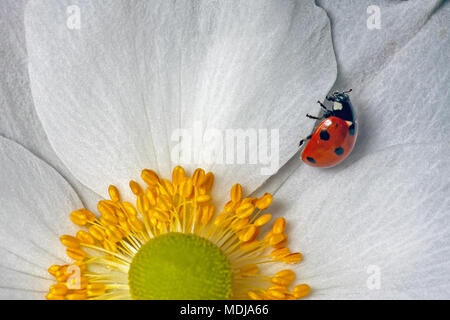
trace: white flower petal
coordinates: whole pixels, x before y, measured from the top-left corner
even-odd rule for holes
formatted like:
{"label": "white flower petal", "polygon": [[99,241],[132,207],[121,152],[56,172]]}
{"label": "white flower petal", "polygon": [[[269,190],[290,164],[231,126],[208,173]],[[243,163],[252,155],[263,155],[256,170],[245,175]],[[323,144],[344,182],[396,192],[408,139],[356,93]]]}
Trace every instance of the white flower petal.
{"label": "white flower petal", "polygon": [[[361,1],[343,0],[338,2],[330,0],[317,0],[317,4],[325,9],[331,20],[333,41],[337,59],[339,72],[337,82],[345,88],[353,86],[358,87],[367,77],[371,77],[383,70],[384,66],[390,62],[393,56],[400,53],[401,49],[414,39],[437,9],[442,1],[438,0],[420,1],[360,0]],[[427,43],[435,43],[430,38]]]}
{"label": "white flower petal", "polygon": [[22,292],[21,298],[34,298],[37,292],[46,290],[51,282],[47,269],[53,264],[63,263],[69,261],[65,254],[65,249],[59,241],[59,236],[66,233],[74,234],[74,230],[68,216],[72,210],[81,208],[82,204],[77,195],[65,180],[53,169],[22,147],[10,140],[0,137],[0,201],[2,205],[2,211],[0,215],[0,253],[2,258],[0,264],[0,298],[11,298],[14,291]]}
{"label": "white flower petal", "polygon": [[25,7],[25,1],[15,1],[5,0],[0,8],[0,18],[2,25],[0,32],[0,69],[0,108],[1,112],[0,123],[0,134],[23,145],[29,150],[36,153],[42,158],[52,155],[55,160],[57,158],[48,142],[33,105],[33,100],[29,84],[27,64],[26,62],[27,56],[25,41],[25,28],[23,18]]}
{"label": "white flower petal", "polygon": [[[331,19],[333,40],[338,64],[338,78],[334,87],[338,89],[354,88],[351,97],[359,116],[360,133],[352,158],[356,159],[374,151],[393,145],[404,143],[426,143],[430,141],[443,142],[450,141],[445,128],[449,127],[450,116],[448,83],[450,79],[449,58],[450,45],[448,23],[450,16],[450,2],[440,1],[335,1],[323,1],[317,1],[328,13]],[[370,29],[366,26],[376,22],[371,18],[378,13],[374,6],[379,8],[380,29]]]}
{"label": "white flower petal", "polygon": [[[309,283],[313,289],[312,298],[328,298],[337,299],[362,298],[450,298],[450,200],[448,196],[450,191],[450,144],[418,144],[405,146],[397,146],[364,157],[343,170],[318,170],[312,167],[296,171],[276,193],[275,198],[282,206],[279,211],[291,222],[287,231],[291,245],[304,254],[304,260],[298,267],[299,281]],[[378,270],[380,277],[380,287],[376,290]]]}
{"label": "white flower petal", "polygon": [[[174,130],[181,128],[189,129],[199,120],[205,128],[255,128],[280,129],[280,166],[296,152],[300,132],[298,128],[305,125],[310,129],[313,124],[304,117],[306,110],[328,91],[336,77],[336,66],[330,38],[329,22],[324,11],[314,5],[312,1],[177,1],[97,1],[93,2],[79,1],[77,6],[68,8],[74,1],[31,1],[26,11],[27,45],[30,56],[29,67],[33,95],[38,113],[50,140],[57,153],[78,179],[103,196],[108,183],[115,183],[124,192],[128,179],[139,175],[141,169],[146,167],[156,169],[162,175],[167,175],[171,166],[170,152],[177,143],[170,140]],[[219,165],[215,169],[219,187],[239,181],[252,190],[266,179],[255,165]],[[68,28],[76,22],[77,7],[80,12],[80,29]]]}
{"label": "white flower petal", "polygon": [[5,300],[43,300],[43,297],[45,297],[45,292],[36,291],[13,289],[0,289],[0,297],[4,299]]}
{"label": "white flower petal", "polygon": [[0,20],[2,24],[0,31],[0,73],[0,108],[1,112],[0,121],[0,135],[15,141],[26,148],[58,170],[75,189],[86,205],[95,204],[99,197],[74,178],[55,153],[48,140],[41,123],[35,110],[28,77],[27,56],[25,37],[24,12],[27,1],[3,0],[0,9]]}
{"label": "white flower petal", "polygon": [[[330,15],[339,68],[339,74],[335,88],[342,89],[352,87],[354,91],[350,95],[359,119],[359,135],[354,149],[349,157],[334,170],[340,170],[368,154],[394,145],[409,143],[448,142],[450,126],[450,109],[448,105],[450,94],[448,87],[450,80],[450,70],[447,66],[450,49],[449,33],[445,24],[450,18],[450,1],[436,9],[434,15],[430,17],[432,10],[436,6],[431,2],[421,2],[403,1],[380,5],[383,27],[379,30],[369,30],[364,27],[367,15],[361,14],[371,2],[360,1],[356,2],[339,1],[339,6],[334,2],[320,1]],[[301,165],[300,155],[296,155],[277,175],[272,177],[258,190],[258,194],[275,190],[288,178],[291,172]],[[387,49],[394,41],[399,42],[398,49]],[[401,31],[402,26],[409,30],[407,34]],[[363,26],[353,30],[354,25]],[[354,10],[348,6],[355,6]]]}

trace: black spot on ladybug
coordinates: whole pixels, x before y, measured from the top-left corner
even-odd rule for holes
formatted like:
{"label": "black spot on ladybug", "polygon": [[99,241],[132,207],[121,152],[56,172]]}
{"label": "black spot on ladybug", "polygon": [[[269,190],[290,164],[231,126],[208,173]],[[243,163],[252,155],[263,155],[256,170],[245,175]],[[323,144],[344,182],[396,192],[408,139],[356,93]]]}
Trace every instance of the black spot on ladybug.
{"label": "black spot on ladybug", "polygon": [[316,163],[315,159],[311,157],[307,157],[307,160],[312,163]]}
{"label": "black spot on ladybug", "polygon": [[356,127],[355,123],[351,123],[353,124],[349,127],[349,134],[353,136],[355,134],[356,128]]}
{"label": "black spot on ladybug", "polygon": [[329,134],[326,130],[322,130],[320,133],[320,139],[323,140],[329,140],[330,136]]}
{"label": "black spot on ladybug", "polygon": [[339,147],[334,150],[334,151],[336,154],[337,155],[342,155],[344,153],[344,149],[341,147]]}

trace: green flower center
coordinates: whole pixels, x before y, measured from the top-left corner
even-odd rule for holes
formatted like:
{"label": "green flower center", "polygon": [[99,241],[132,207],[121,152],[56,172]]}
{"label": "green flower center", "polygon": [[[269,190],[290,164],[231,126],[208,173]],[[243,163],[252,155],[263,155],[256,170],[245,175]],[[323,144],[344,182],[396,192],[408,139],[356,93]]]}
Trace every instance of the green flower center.
{"label": "green flower center", "polygon": [[157,237],[150,240],[142,246],[134,257],[128,274],[130,291],[133,299],[142,300],[154,299],[187,300],[221,300],[230,299],[232,292],[232,268],[228,259],[219,247],[208,240],[196,235],[171,232]]}

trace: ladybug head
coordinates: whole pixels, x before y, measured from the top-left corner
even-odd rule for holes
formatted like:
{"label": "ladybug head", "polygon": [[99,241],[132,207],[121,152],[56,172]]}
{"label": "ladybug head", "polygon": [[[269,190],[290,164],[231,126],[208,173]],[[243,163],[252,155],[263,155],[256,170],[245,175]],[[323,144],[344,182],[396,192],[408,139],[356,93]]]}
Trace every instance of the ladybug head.
{"label": "ladybug head", "polygon": [[346,94],[349,93],[353,90],[351,89],[342,92],[336,91],[332,94],[333,95],[327,96],[327,100],[341,103],[349,100],[349,96]]}

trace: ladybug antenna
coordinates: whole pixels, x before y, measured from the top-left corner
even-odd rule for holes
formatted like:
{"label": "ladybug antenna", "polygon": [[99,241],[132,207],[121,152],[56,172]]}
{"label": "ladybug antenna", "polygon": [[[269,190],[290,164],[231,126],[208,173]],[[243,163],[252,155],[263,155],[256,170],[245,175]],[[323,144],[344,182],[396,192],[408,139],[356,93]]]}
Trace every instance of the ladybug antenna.
{"label": "ladybug antenna", "polygon": [[352,91],[351,87],[349,90],[343,92],[344,94],[352,92]]}

